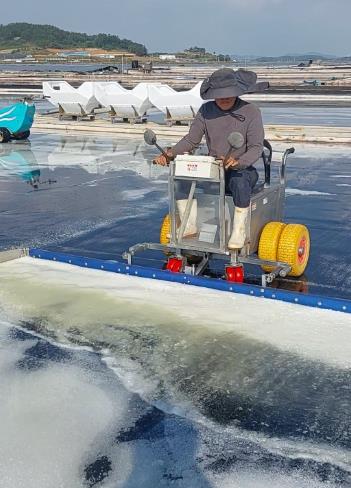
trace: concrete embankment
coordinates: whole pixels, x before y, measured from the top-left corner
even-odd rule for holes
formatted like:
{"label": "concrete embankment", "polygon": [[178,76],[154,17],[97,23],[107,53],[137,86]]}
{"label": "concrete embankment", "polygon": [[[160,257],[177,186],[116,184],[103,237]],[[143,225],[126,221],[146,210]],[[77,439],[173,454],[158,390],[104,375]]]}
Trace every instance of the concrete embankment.
{"label": "concrete embankment", "polygon": [[[116,134],[133,137],[140,135],[141,136],[147,127],[153,129],[158,136],[165,138],[180,138],[186,134],[188,130],[188,126],[174,126],[170,127],[163,125],[150,122],[142,124],[116,123],[112,123],[106,119],[100,119],[89,121],[83,120],[79,121],[59,120],[56,116],[48,115],[37,115],[33,126],[33,130],[40,131],[55,132],[59,131],[70,132],[84,132],[95,133]],[[266,138],[272,141],[291,142],[321,143],[338,144],[351,144],[351,127],[306,126],[286,125],[266,125],[265,130]]]}

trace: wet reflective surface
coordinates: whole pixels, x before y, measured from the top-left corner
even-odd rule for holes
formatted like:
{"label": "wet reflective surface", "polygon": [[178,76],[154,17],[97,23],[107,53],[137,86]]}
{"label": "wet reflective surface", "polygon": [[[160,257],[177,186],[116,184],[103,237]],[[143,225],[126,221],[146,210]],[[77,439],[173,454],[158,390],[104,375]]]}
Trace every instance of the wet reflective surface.
{"label": "wet reflective surface", "polygon": [[[350,379],[348,321],[337,314],[319,316],[286,308],[263,311],[264,303],[256,306],[257,318],[245,302],[221,303],[222,298],[207,294],[187,298],[171,288],[152,289],[148,284],[133,286],[126,281],[109,291],[110,278],[72,275],[67,285],[68,274],[43,268],[40,274],[35,274],[30,266],[9,267],[1,273],[0,391],[4,394],[0,409],[2,424],[0,430],[1,478],[7,487],[159,486],[194,487],[322,487],[350,486]],[[147,163],[156,152],[138,140],[105,137],[34,134],[30,143],[0,144],[0,248],[36,246],[116,260],[130,244],[158,239],[160,222],[167,209],[167,171]],[[307,224],[312,234],[312,254],[305,281],[290,286],[329,295],[351,298],[351,260],[348,243],[350,232],[351,158],[347,148],[296,145],[296,154],[289,159],[286,221]]]}
{"label": "wet reflective surface", "polygon": [[[317,125],[326,126],[351,127],[350,108],[337,105],[333,106],[319,107],[313,104],[307,106],[302,102],[297,104],[281,103],[269,104],[263,103],[257,103],[261,110],[265,124],[300,125]],[[44,114],[57,108],[45,99],[35,99],[37,113]],[[155,109],[151,109],[148,113],[149,120],[164,124],[164,116]],[[15,103],[19,99],[14,97],[6,99],[0,99],[0,107]],[[107,117],[102,114],[98,117]]]}
{"label": "wet reflective surface", "polygon": [[321,107],[311,106],[307,107],[299,106],[291,106],[284,104],[269,105],[259,104],[262,111],[264,122],[266,124],[299,125],[314,125],[346,127],[351,127],[351,120],[349,114],[351,109],[342,107]]}

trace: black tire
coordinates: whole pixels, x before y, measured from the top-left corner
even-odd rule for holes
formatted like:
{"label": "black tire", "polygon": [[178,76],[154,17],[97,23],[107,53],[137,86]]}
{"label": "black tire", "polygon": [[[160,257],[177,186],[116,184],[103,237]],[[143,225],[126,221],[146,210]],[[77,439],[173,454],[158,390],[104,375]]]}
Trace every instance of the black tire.
{"label": "black tire", "polygon": [[30,131],[28,130],[20,133],[15,134],[14,137],[15,140],[23,140],[28,139],[30,135]]}
{"label": "black tire", "polygon": [[9,130],[5,128],[0,128],[0,143],[6,143],[10,141],[11,139],[11,134]]}

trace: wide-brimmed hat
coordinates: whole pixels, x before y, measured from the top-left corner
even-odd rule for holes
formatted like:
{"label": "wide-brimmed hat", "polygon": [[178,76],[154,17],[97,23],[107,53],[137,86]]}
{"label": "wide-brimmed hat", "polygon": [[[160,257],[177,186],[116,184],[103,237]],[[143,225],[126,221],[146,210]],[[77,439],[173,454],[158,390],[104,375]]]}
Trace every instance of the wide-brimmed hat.
{"label": "wide-brimmed hat", "polygon": [[269,83],[266,82],[256,83],[257,75],[252,71],[240,69],[235,71],[230,68],[222,68],[212,73],[211,76],[204,80],[200,88],[200,94],[202,99],[207,100],[218,98],[236,97],[246,93],[251,93],[264,90],[269,87]]}

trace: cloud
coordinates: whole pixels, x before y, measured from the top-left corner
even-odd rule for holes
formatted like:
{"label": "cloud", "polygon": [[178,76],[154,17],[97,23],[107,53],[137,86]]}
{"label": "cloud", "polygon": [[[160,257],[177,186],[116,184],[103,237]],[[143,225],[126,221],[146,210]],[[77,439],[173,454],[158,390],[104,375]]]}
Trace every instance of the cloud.
{"label": "cloud", "polygon": [[263,8],[267,7],[274,6],[286,3],[287,0],[219,0],[221,1],[215,0],[210,0],[212,3],[217,4],[222,3],[226,5],[226,7],[238,8],[243,10],[250,11],[254,8]]}

